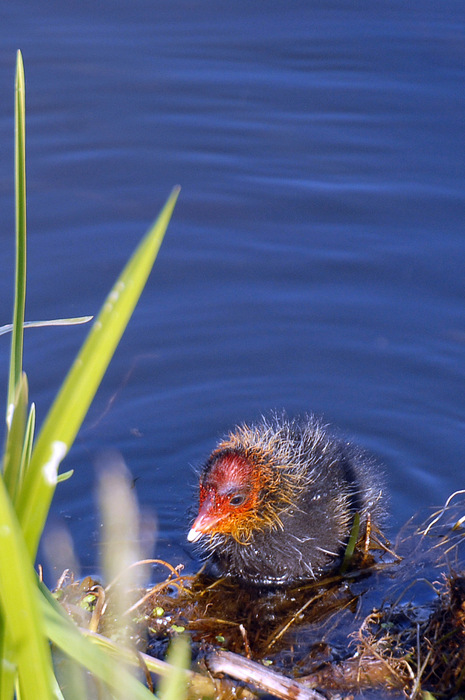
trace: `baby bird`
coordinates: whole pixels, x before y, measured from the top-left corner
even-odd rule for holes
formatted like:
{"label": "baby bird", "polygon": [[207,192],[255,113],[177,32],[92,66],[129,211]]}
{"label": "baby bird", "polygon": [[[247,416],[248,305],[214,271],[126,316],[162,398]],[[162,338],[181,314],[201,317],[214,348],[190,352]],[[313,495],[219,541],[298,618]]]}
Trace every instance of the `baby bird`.
{"label": "baby bird", "polygon": [[362,451],[329,435],[320,421],[311,415],[302,419],[290,420],[283,416],[274,416],[249,426],[244,424],[235,428],[214,450],[201,471],[199,483],[199,511],[187,536],[188,542],[199,542],[213,575],[232,577],[246,584],[260,586],[283,586],[316,579],[339,563],[348,541],[356,512],[360,517],[360,533],[364,534],[369,520],[376,525],[382,513],[382,481],[374,464]]}

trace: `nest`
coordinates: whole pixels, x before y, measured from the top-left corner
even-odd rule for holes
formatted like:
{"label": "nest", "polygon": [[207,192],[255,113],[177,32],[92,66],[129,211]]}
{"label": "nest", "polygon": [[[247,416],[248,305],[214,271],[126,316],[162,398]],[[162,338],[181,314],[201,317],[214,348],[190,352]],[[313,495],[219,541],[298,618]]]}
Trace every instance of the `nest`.
{"label": "nest", "polygon": [[[123,617],[131,625],[131,640],[139,651],[163,659],[171,639],[181,634],[188,635],[196,670],[210,678],[212,673],[226,673],[249,682],[247,686],[216,681],[211,691],[217,697],[251,697],[250,682],[254,688],[264,688],[281,698],[352,696],[370,689],[382,689],[385,694],[414,698],[426,691],[444,699],[465,693],[465,589],[464,544],[465,501],[461,492],[450,497],[444,507],[419,526],[412,521],[405,526],[391,549],[380,537],[359,543],[348,571],[293,589],[271,591],[241,588],[227,580],[209,580],[201,574],[183,577],[181,569],[159,560],[156,565],[165,572],[158,583],[149,590],[133,590]],[[64,579],[59,585],[57,594],[65,608],[83,626],[114,638],[121,633],[122,620],[112,616],[112,596],[115,590],[88,579],[77,583]]]}

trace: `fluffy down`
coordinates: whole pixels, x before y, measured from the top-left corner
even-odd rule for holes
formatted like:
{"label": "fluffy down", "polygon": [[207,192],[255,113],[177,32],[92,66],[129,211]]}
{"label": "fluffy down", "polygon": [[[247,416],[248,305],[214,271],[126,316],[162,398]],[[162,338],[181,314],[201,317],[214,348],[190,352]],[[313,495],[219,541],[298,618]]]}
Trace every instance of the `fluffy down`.
{"label": "fluffy down", "polygon": [[252,425],[240,425],[218,444],[203,467],[199,479],[199,511],[188,535],[189,541],[198,543],[213,575],[233,577],[247,584],[273,586],[288,585],[317,578],[338,564],[346,546],[356,513],[360,515],[361,533],[365,531],[368,520],[377,525],[383,513],[382,479],[374,462],[359,449],[330,435],[320,421],[313,416],[292,420],[284,416],[273,416]]}

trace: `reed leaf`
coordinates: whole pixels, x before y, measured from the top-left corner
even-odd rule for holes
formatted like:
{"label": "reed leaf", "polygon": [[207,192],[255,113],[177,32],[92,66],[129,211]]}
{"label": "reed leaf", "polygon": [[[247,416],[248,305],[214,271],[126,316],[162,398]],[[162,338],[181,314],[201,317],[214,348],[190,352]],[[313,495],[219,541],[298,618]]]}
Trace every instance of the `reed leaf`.
{"label": "reed leaf", "polygon": [[[17,518],[2,478],[0,476],[0,601],[3,624],[3,653],[12,663],[13,657],[18,675],[21,697],[27,700],[35,698],[46,700],[54,696],[53,689],[52,663],[49,646],[44,631],[44,623],[37,595],[37,585],[34,573]],[[12,684],[7,675],[2,683]],[[8,695],[2,696],[2,700],[8,700]]]}
{"label": "reed leaf", "polygon": [[3,468],[4,482],[10,498],[14,501],[20,486],[22,473],[21,468],[22,460],[22,456],[24,452],[24,439],[26,427],[26,418],[28,402],[28,388],[26,376],[23,372],[16,386],[13,399],[11,403],[11,422],[7,433],[3,459]]}
{"label": "reed leaf", "polygon": [[18,515],[29,551],[34,558],[57,482],[58,467],[71,446],[143,289],[154,262],[173,211],[180,189],[175,187],[159,216],[142,241],[125,267],[106,300],[64,382],[46,418],[35,445],[17,505]]}
{"label": "reed leaf", "polygon": [[125,667],[128,662],[128,655],[132,662],[137,664],[137,656],[134,652],[123,650],[119,651],[116,645],[107,640],[107,647],[105,651],[98,643],[94,643],[81,632],[55,601],[45,586],[41,585],[41,607],[45,622],[45,628],[51,641],[67,655],[88,670],[112,689],[117,692],[122,688],[116,684],[123,682],[127,697],[136,700],[153,700],[153,696],[147,688]]}
{"label": "reed leaf", "polygon": [[16,387],[19,382],[22,370],[23,344],[23,329],[26,291],[26,179],[25,156],[25,87],[24,70],[21,52],[17,51],[17,58],[15,89],[15,181],[16,203],[16,258],[15,281],[15,297],[13,319],[13,330],[11,346],[9,378],[7,400],[7,426],[11,424],[13,405]]}
{"label": "reed leaf", "polygon": [[159,694],[160,700],[182,700],[187,698],[188,689],[185,670],[190,667],[190,645],[187,636],[177,636],[171,643],[167,658],[167,662],[171,664],[173,668],[172,672],[168,675],[161,678],[159,690]]}
{"label": "reed leaf", "polygon": [[[24,329],[29,328],[52,327],[61,326],[79,325],[87,323],[93,319],[93,316],[83,316],[81,317],[75,317],[60,319],[55,319],[40,321],[26,321],[22,324]],[[0,336],[12,332],[14,328],[14,324],[7,324],[0,327]]]}

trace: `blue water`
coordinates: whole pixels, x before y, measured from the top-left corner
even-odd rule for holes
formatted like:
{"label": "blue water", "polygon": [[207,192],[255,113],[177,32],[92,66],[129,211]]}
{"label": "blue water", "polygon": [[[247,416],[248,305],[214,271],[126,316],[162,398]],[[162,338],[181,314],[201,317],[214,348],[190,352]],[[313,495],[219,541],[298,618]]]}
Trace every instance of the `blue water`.
{"label": "blue water", "polygon": [[[157,555],[195,570],[185,539],[195,471],[221,434],[238,421],[249,420],[273,408],[292,415],[314,410],[377,456],[385,471],[391,497],[391,534],[417,510],[442,503],[452,491],[465,486],[465,233],[465,7],[462,0],[352,2],[340,0],[246,2],[138,0],[132,3],[15,1],[0,8],[0,208],[2,213],[0,271],[0,325],[11,321],[14,239],[13,142],[13,85],[16,48],[23,49],[27,90],[28,218],[29,240],[27,318],[39,319],[96,313],[117,274],[175,184],[183,187],[168,234],[147,287],[75,445],[62,467],[76,474],[58,488],[50,523],[68,526],[85,574],[98,567],[100,518],[94,507],[95,461],[109,447],[120,449],[134,478],[142,509],[158,514]],[[24,362],[40,423],[87,331],[82,328],[28,330]],[[9,339],[0,338],[0,405],[5,404]]]}

